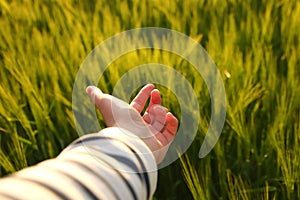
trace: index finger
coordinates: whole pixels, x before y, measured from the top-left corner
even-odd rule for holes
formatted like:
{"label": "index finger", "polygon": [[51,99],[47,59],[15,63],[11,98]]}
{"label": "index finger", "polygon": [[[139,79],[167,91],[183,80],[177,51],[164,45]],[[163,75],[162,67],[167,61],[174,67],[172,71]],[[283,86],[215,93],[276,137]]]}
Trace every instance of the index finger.
{"label": "index finger", "polygon": [[132,101],[130,104],[130,106],[131,106],[137,110],[140,114],[142,112],[148,99],[150,95],[152,90],[154,89],[154,85],[152,84],[147,84],[147,85],[143,87],[137,95]]}

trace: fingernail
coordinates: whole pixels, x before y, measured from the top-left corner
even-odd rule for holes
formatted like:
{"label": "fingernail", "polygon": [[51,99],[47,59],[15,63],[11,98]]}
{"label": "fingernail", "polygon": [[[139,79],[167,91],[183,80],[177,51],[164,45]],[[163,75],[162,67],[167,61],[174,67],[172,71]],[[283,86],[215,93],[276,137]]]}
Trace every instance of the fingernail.
{"label": "fingernail", "polygon": [[98,92],[98,94],[102,94],[102,91],[98,88],[95,86],[88,86],[86,89],[86,91],[89,96],[94,95],[96,95]]}
{"label": "fingernail", "polygon": [[151,87],[155,88],[155,87],[152,83],[148,83],[147,86],[151,86]]}
{"label": "fingernail", "polygon": [[93,89],[92,90],[92,86],[88,86],[86,89],[86,93],[89,94],[91,93]]}
{"label": "fingernail", "polygon": [[160,91],[157,89],[153,89],[151,93],[156,93],[160,95]]}

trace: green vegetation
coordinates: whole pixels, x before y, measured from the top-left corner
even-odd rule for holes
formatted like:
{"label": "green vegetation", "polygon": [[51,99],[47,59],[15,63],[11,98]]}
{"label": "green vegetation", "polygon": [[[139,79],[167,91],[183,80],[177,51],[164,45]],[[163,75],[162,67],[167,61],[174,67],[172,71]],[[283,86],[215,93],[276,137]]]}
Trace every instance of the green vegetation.
{"label": "green vegetation", "polygon": [[[157,62],[171,66],[182,73],[192,84],[199,100],[201,119],[197,136],[192,145],[181,159],[161,170],[155,199],[193,198],[198,199],[300,199],[300,38],[300,2],[296,0],[285,1],[269,0],[215,0],[183,1],[178,0],[158,1],[110,0],[106,1],[54,0],[0,0],[0,175],[2,176],[56,155],[74,139],[78,137],[75,128],[72,112],[72,89],[77,71],[88,53],[102,41],[122,31],[139,27],[153,26],[169,28],[186,34],[196,40],[205,48],[216,64],[222,74],[227,94],[227,113],[226,122],[220,139],[211,153],[203,159],[198,159],[198,152],[210,120],[210,101],[207,89],[200,75],[194,73],[193,67],[178,57],[165,52],[145,50],[130,53],[116,60],[108,69],[105,77],[99,81],[99,88],[111,93],[114,85],[123,73],[137,65],[152,62]],[[180,117],[180,110],[175,97],[167,88],[158,85],[163,95],[163,102],[176,116]]]}

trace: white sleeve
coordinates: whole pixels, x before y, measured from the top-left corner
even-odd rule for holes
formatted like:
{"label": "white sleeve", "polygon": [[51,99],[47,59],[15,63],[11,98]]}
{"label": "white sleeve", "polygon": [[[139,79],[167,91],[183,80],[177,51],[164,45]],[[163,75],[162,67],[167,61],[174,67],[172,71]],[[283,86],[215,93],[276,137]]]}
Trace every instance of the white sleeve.
{"label": "white sleeve", "polygon": [[150,199],[155,192],[157,180],[157,166],[154,158],[151,152],[142,140],[125,130],[116,127],[104,129],[98,133],[90,134],[84,136],[75,141],[66,148],[57,158],[45,161],[35,166],[24,169],[0,181],[0,199]]}

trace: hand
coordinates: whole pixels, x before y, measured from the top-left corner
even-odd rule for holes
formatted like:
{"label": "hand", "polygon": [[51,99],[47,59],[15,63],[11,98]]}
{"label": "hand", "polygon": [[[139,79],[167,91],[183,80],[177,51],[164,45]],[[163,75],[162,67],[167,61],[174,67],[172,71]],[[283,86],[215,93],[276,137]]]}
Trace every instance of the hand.
{"label": "hand", "polygon": [[[161,98],[158,90],[154,89],[154,85],[148,84],[141,89],[141,90],[131,103],[130,105],[123,101],[110,95],[102,93],[101,90],[94,86],[90,86],[87,88],[87,92],[91,99],[102,115],[105,122],[108,127],[115,126],[126,129],[137,136],[142,139],[153,153],[157,163],[160,163],[164,158],[170,144],[173,140],[176,134],[178,125],[178,120],[165,108],[161,104]],[[140,114],[144,108],[149,96],[150,98],[150,102],[143,117]]]}

